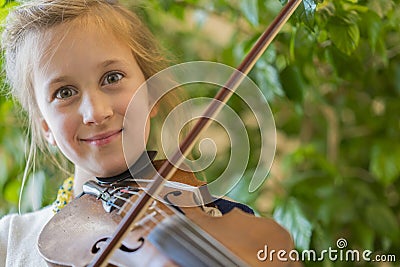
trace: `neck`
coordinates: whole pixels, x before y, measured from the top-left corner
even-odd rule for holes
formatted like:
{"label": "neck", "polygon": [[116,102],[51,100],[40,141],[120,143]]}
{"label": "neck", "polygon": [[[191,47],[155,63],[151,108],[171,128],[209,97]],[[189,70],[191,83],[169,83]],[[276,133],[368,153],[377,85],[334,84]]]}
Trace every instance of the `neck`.
{"label": "neck", "polygon": [[[153,166],[151,163],[155,157],[157,153],[156,151],[144,151],[135,162],[129,169],[127,167],[126,171],[112,177],[108,177],[98,178],[99,180],[103,179],[103,180],[107,181],[107,179],[111,182],[113,182],[127,176],[133,175],[134,176],[139,175],[143,175],[143,172],[149,172],[149,166]],[[97,179],[94,175],[75,165],[74,184],[73,188],[75,197],[81,194],[83,190],[83,186],[87,181],[91,180],[95,180]],[[153,168],[150,169],[153,170]]]}
{"label": "neck", "polygon": [[82,190],[84,183],[85,183],[90,180],[94,180],[96,178],[91,174],[78,167],[76,167],[74,175],[74,184],[73,186],[74,196],[77,196],[82,193],[83,189]]}

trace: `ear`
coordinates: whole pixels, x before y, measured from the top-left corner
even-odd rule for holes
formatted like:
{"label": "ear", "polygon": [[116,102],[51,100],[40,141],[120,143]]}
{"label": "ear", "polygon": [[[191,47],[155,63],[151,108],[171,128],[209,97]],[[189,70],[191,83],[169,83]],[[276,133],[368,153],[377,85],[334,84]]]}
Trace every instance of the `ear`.
{"label": "ear", "polygon": [[54,136],[49,127],[47,123],[43,118],[41,121],[42,130],[45,138],[50,145],[56,146],[56,142]]}
{"label": "ear", "polygon": [[[158,113],[159,108],[158,103],[158,101],[153,107],[150,112],[150,118],[151,118],[155,117]],[[150,105],[149,103],[149,106],[151,109]]]}

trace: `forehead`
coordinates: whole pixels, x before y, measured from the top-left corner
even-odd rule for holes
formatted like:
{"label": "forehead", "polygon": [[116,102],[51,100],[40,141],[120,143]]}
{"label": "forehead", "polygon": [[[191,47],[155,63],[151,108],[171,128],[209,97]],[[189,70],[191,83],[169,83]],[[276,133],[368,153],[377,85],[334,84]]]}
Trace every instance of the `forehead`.
{"label": "forehead", "polygon": [[52,28],[46,33],[40,48],[39,49],[43,51],[38,53],[38,57],[34,64],[36,64],[33,79],[36,80],[37,75],[49,75],[50,73],[56,75],[62,75],[64,71],[80,63],[97,65],[110,60],[125,61],[135,61],[132,50],[128,45],[126,41],[124,42],[121,37],[116,34],[108,27],[99,25],[96,23],[74,23],[72,22],[59,25]]}
{"label": "forehead", "polygon": [[[89,17],[85,19],[77,19],[54,26],[42,33],[39,44],[37,56],[35,62],[40,65],[36,67],[42,67],[50,63],[56,56],[65,56],[66,60],[75,55],[80,57],[85,56],[90,56],[91,49],[111,49],[109,52],[111,53],[122,49],[124,53],[128,52],[133,55],[127,40],[113,30],[113,28],[105,23],[96,22],[96,20]],[[81,55],[76,55],[77,53]]]}

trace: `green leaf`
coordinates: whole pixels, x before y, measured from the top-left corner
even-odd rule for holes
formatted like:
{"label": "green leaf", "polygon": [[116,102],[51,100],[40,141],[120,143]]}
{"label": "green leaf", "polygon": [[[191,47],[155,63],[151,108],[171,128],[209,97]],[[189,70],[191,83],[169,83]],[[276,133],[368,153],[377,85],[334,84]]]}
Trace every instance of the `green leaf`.
{"label": "green leaf", "polygon": [[227,195],[229,197],[241,203],[245,203],[246,204],[252,206],[257,199],[259,195],[259,191],[254,192],[250,193],[248,189],[254,170],[248,170],[239,181],[232,189]]}
{"label": "green leaf", "polygon": [[316,4],[314,0],[304,0],[301,9],[299,8],[298,10],[302,10],[303,12],[301,16],[300,15],[300,20],[304,22],[308,27],[312,29],[314,26],[315,21],[315,17],[314,17],[317,5]]}
{"label": "green leaf", "polygon": [[279,78],[279,74],[275,67],[269,64],[263,60],[259,60],[256,65],[255,74],[256,78],[256,82],[264,96],[265,96],[267,100],[272,100],[276,96],[283,96],[284,94]]}
{"label": "green leaf", "polygon": [[380,38],[381,38],[382,26],[380,17],[375,13],[371,11],[368,12],[362,15],[362,25],[368,35],[368,41],[371,47],[373,52],[375,52],[377,44]]}
{"label": "green leaf", "polygon": [[[296,23],[297,22],[303,22],[309,29],[313,29],[315,22],[315,13],[317,5],[316,1],[312,0],[304,0],[302,4],[296,9],[294,14],[293,17]],[[288,1],[286,0],[280,0],[280,1],[282,5],[286,5]]]}
{"label": "green leaf", "polygon": [[1,22],[5,19],[8,14],[9,11],[11,7],[17,6],[19,4],[15,1],[8,1],[10,0],[5,1],[3,0],[0,5],[0,22]]}
{"label": "green leaf", "polygon": [[385,141],[377,143],[373,146],[371,156],[370,169],[373,174],[377,178],[379,182],[386,186],[391,184],[395,181],[399,179],[400,175],[400,145],[394,141]]}
{"label": "green leaf", "polygon": [[398,237],[399,233],[399,228],[400,226],[398,222],[394,213],[385,205],[378,203],[373,203],[366,207],[366,220],[369,226],[373,228],[378,234],[383,235],[388,237],[392,237],[393,240]]}
{"label": "green leaf", "polygon": [[369,0],[368,5],[369,9],[377,14],[378,14],[379,17],[382,18],[385,16],[394,8],[395,4],[392,0]]}
{"label": "green leaf", "polygon": [[305,84],[302,76],[299,70],[296,66],[287,66],[280,74],[280,80],[282,84],[284,92],[289,99],[297,103],[302,103],[304,99],[304,90]]}
{"label": "green leaf", "polygon": [[7,179],[9,175],[9,170],[7,162],[7,154],[3,152],[3,153],[0,154],[0,194],[3,190],[4,185],[7,181]]}
{"label": "green leaf", "polygon": [[162,7],[163,10],[168,11],[170,9],[174,2],[174,0],[160,0],[160,2],[159,2],[161,7]]}
{"label": "green leaf", "polygon": [[257,26],[259,25],[258,6],[258,1],[256,0],[242,0],[240,3],[240,7],[243,13],[246,18],[253,26]]}
{"label": "green leaf", "polygon": [[374,249],[373,242],[375,237],[375,233],[373,229],[371,229],[371,227],[367,225],[367,222],[359,221],[358,221],[354,223],[355,226],[353,230],[355,234],[360,241],[360,244],[363,249],[373,250]]}
{"label": "green leaf", "polygon": [[13,179],[8,183],[6,184],[5,189],[4,198],[9,202],[15,205],[17,205],[18,204],[20,189],[21,184],[19,180],[15,179]]}
{"label": "green leaf", "polygon": [[273,216],[275,220],[289,231],[294,239],[295,245],[297,249],[304,250],[309,249],[310,245],[312,230],[312,224],[308,221],[296,199],[292,198],[288,198],[285,202],[278,204],[274,212]]}
{"label": "green leaf", "polygon": [[400,64],[396,66],[394,71],[395,75],[394,80],[395,78],[395,89],[398,95],[400,95]]}
{"label": "green leaf", "polygon": [[354,15],[350,15],[346,17],[335,17],[330,20],[327,26],[330,38],[334,44],[339,50],[348,55],[352,54],[358,46],[360,39],[360,31],[358,26],[355,21],[356,19]]}

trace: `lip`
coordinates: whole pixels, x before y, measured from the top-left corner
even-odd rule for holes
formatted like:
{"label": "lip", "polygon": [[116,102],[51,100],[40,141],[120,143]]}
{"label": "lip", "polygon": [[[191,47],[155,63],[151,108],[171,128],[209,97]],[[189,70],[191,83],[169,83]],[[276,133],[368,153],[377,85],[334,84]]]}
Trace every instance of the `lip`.
{"label": "lip", "polygon": [[88,143],[92,145],[99,146],[105,145],[109,143],[118,137],[121,133],[123,129],[119,129],[119,130],[110,131],[95,135],[88,138],[85,138],[79,139],[83,142]]}

